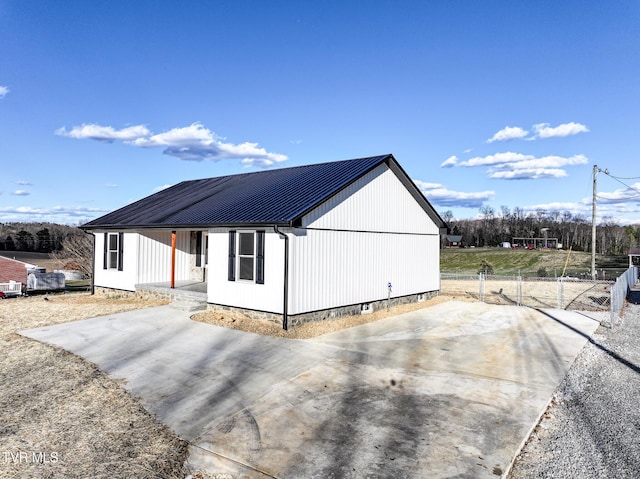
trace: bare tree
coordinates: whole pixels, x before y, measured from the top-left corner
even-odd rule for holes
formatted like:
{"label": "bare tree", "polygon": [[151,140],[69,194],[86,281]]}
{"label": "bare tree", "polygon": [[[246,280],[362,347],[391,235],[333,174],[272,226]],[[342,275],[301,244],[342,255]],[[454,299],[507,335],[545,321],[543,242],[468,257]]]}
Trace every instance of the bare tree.
{"label": "bare tree", "polygon": [[66,268],[79,270],[83,272],[87,278],[91,278],[93,271],[92,263],[93,253],[93,244],[89,235],[82,233],[70,234],[62,240],[62,249],[51,254],[51,257],[65,264]]}

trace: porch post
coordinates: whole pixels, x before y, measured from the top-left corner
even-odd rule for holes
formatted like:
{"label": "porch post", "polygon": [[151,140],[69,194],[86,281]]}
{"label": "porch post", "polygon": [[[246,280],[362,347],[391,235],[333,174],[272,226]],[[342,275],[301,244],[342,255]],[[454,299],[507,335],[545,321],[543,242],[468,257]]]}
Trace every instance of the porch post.
{"label": "porch post", "polygon": [[175,289],[175,275],[176,253],[176,231],[172,231],[171,234],[171,281],[170,285],[171,289]]}

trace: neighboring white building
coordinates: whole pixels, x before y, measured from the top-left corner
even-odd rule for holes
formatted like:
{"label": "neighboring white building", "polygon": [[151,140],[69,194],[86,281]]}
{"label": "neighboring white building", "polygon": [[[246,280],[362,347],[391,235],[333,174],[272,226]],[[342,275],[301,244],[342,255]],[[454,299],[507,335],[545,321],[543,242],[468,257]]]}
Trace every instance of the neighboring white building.
{"label": "neighboring white building", "polygon": [[183,182],[83,225],[83,229],[95,235],[94,287],[134,291],[142,284],[165,282],[170,285],[189,280],[206,283],[207,300],[211,307],[229,307],[285,317],[283,325],[373,309],[390,298],[395,302],[417,301],[439,291],[439,239],[446,231],[444,222],[391,154],[373,157]]}

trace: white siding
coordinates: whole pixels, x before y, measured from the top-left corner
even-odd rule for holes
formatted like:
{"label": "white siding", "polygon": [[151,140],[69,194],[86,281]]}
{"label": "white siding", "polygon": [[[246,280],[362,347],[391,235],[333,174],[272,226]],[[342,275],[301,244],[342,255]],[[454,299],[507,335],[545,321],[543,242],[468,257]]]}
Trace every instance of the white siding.
{"label": "white siding", "polygon": [[[137,284],[154,283],[171,281],[171,231],[142,231],[139,235],[138,272]],[[190,231],[177,231],[176,236],[176,256],[175,281],[190,279]]]}
{"label": "white siding", "polygon": [[[144,283],[167,282],[171,281],[171,231],[145,231],[141,232],[124,232],[123,260],[123,272],[116,269],[103,269],[104,232],[94,233],[96,239],[95,246],[95,286],[135,291],[135,285]],[[189,231],[178,231],[176,249],[176,280],[187,280],[190,276],[190,264],[189,259],[190,237]]]}
{"label": "white siding", "polygon": [[123,272],[116,269],[103,269],[104,236],[104,232],[95,232],[95,275],[94,282],[95,286],[118,289],[122,290],[135,291],[135,287],[137,275],[137,256],[138,234],[131,232],[125,232],[123,242]]}
{"label": "white siding", "polygon": [[385,165],[381,165],[305,216],[300,229],[296,229],[291,242],[290,297],[289,313],[296,314],[354,304],[364,303],[387,298],[388,282],[392,284],[391,298],[439,290],[439,229],[392,171]]}
{"label": "white siding", "polygon": [[302,227],[370,231],[429,233],[438,234],[438,228],[393,172],[384,164],[379,166],[309,213],[302,220]]}
{"label": "white siding", "polygon": [[308,230],[304,236],[292,236],[290,280],[290,299],[289,314],[294,314],[368,302],[387,298],[387,283],[392,283],[392,297],[405,296],[439,289],[439,237],[420,235]]}
{"label": "white siding", "polygon": [[228,266],[229,234],[227,229],[215,229],[209,231],[208,298],[208,302],[218,304],[281,314],[283,309],[284,240],[272,230],[266,230],[265,239],[265,261],[264,284],[238,280],[234,281],[228,281]]}

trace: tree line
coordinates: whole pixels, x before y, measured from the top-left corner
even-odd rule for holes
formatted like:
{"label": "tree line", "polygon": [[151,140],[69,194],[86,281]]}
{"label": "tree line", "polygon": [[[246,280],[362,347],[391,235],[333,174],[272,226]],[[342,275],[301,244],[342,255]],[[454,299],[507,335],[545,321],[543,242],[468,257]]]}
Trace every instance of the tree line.
{"label": "tree line", "polygon": [[51,223],[0,223],[0,251],[21,251],[30,252],[51,253],[59,251],[63,249],[63,244],[67,238],[84,234],[76,227]]}
{"label": "tree line", "polygon": [[[442,217],[447,224],[451,235],[462,235],[462,243],[467,246],[496,246],[504,242],[511,242],[514,237],[540,238],[545,236],[544,228],[548,238],[558,238],[558,243],[565,249],[571,248],[577,251],[591,251],[592,239],[592,228],[591,219],[579,214],[573,214],[569,211],[545,210],[540,209],[534,212],[528,212],[518,207],[511,209],[503,205],[499,212],[488,206],[484,206],[480,209],[478,218],[456,220],[450,210],[443,213]],[[629,248],[640,246],[640,225],[621,226],[612,217],[604,217],[602,221],[596,225],[596,252],[603,255],[627,255]]]}

